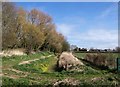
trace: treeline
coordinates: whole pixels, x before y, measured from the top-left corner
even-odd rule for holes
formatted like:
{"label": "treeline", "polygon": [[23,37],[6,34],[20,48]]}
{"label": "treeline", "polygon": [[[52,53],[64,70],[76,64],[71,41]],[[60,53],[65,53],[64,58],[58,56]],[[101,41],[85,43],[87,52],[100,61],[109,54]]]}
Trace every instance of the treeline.
{"label": "treeline", "polygon": [[99,52],[103,53],[107,52],[105,53],[112,52],[116,53],[120,52],[120,47],[116,47],[115,49],[98,49],[90,48],[92,49],[82,48],[77,47],[72,50],[75,52],[83,52],[94,53]]}
{"label": "treeline", "polygon": [[23,8],[19,8],[15,6],[15,3],[5,2],[3,3],[2,4],[2,39],[2,49],[24,48],[28,50],[27,51],[35,50],[33,51],[43,50],[55,52],[60,52],[69,50],[69,44],[63,35],[57,32],[56,29],[55,24],[53,22],[52,17],[45,13],[39,10],[35,9],[33,9],[29,11],[24,10]]}

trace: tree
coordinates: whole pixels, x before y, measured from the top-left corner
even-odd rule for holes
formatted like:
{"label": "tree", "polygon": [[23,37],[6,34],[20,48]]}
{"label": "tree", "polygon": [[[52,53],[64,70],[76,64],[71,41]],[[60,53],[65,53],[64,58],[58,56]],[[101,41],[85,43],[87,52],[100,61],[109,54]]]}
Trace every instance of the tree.
{"label": "tree", "polygon": [[70,50],[70,46],[68,42],[65,40],[64,40],[62,44],[62,51],[69,51]]}
{"label": "tree", "polygon": [[50,51],[56,52],[60,52],[61,50],[61,46],[59,38],[60,39],[58,36],[58,34],[55,29],[51,29],[49,32],[49,33],[47,37],[48,47]]}
{"label": "tree", "polygon": [[[44,42],[45,37],[44,36],[44,31],[43,33],[41,29],[39,29],[39,28],[36,24],[35,25],[33,19],[37,19],[38,18],[34,18],[38,16],[36,16],[33,18],[30,19],[29,17],[30,13],[28,13],[22,9],[19,9],[18,14],[19,24],[21,27],[20,28],[22,29],[20,29],[22,33],[21,41],[22,47],[23,47],[29,50],[38,50]],[[32,20],[32,24],[31,22]]]}
{"label": "tree", "polygon": [[71,45],[70,48],[71,51],[75,51],[73,50],[77,48],[77,46],[75,45]]}
{"label": "tree", "polygon": [[37,26],[41,29],[45,29],[46,26],[52,23],[52,19],[49,15],[42,12],[42,11],[35,9],[33,9],[29,12],[28,17],[28,21],[32,24],[36,25]]}
{"label": "tree", "polygon": [[36,26],[27,24],[28,25],[24,28],[23,37],[22,44],[23,42],[22,46],[23,44],[23,47],[29,50],[39,50],[39,49],[42,45],[44,41],[44,34],[41,32],[40,32],[39,28],[38,30]]}
{"label": "tree", "polygon": [[29,12],[24,10],[23,8],[17,8],[11,3],[3,3],[3,33],[2,31],[3,37],[3,48],[18,48],[23,48],[27,49],[28,53],[32,50],[36,50],[35,51],[42,49],[40,50],[46,50],[54,52],[58,52],[67,51],[69,48],[69,44],[66,40],[63,35],[57,32],[56,29],[55,25],[52,20],[52,17],[39,10],[35,9],[33,9],[30,11]]}
{"label": "tree", "polygon": [[0,52],[2,49],[2,2],[0,2]]}
{"label": "tree", "polygon": [[17,40],[16,31],[16,20],[17,22],[16,17],[16,10],[13,3],[4,2],[3,4],[2,2],[2,43],[3,49],[8,48],[14,48],[18,42]]}
{"label": "tree", "polygon": [[115,50],[116,48],[116,52],[120,52],[120,47],[116,47]]}

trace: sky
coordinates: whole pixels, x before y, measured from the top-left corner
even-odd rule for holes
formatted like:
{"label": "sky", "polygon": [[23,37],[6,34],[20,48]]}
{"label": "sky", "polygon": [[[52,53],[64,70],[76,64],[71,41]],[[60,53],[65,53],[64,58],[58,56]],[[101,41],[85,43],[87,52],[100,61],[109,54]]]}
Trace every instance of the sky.
{"label": "sky", "polygon": [[118,10],[118,3],[116,2],[22,2],[16,2],[16,6],[21,7],[29,11],[34,8],[35,8],[44,12],[52,16],[53,20],[53,21],[56,25],[56,27],[57,31],[63,34],[67,40],[71,45],[76,45],[81,48],[98,48],[102,49],[109,48],[114,48],[117,46],[118,46]]}
{"label": "sky", "polygon": [[14,2],[119,2],[119,0],[1,0],[5,2],[7,1]]}

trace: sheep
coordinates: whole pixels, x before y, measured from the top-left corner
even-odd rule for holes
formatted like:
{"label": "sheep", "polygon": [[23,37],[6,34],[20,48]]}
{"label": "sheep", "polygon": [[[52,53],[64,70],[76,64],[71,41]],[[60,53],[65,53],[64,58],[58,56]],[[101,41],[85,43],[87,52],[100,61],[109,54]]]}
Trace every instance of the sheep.
{"label": "sheep", "polygon": [[58,59],[58,67],[61,68],[62,68],[67,71],[72,67],[80,65],[83,65],[83,63],[75,57],[73,55],[71,52],[63,52]]}

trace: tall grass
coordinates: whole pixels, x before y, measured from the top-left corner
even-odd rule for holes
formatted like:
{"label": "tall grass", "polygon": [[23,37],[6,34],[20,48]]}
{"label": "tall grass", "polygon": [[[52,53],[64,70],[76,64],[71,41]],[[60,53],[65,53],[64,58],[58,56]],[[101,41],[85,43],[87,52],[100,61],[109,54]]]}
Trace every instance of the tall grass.
{"label": "tall grass", "polygon": [[105,54],[101,53],[91,54],[93,53],[89,54],[86,54],[85,59],[86,60],[98,66],[100,66],[104,68],[106,67],[107,68],[112,69],[116,68],[116,60],[115,56],[111,53]]}

